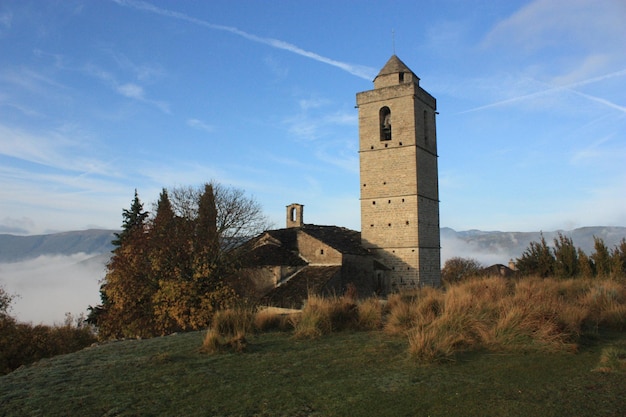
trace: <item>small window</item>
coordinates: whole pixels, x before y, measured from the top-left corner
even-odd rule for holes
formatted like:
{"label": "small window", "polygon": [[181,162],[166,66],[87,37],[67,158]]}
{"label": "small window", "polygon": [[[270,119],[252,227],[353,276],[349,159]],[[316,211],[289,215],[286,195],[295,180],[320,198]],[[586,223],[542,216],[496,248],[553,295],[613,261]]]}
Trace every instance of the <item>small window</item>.
{"label": "small window", "polygon": [[404,82],[404,74],[405,73],[401,72],[399,74],[399,82],[402,83]]}
{"label": "small window", "polygon": [[380,141],[386,141],[391,140],[392,135],[391,126],[391,113],[389,107],[385,106],[380,109],[379,113],[380,131]]}
{"label": "small window", "polygon": [[324,249],[320,249],[320,255],[324,255]]}

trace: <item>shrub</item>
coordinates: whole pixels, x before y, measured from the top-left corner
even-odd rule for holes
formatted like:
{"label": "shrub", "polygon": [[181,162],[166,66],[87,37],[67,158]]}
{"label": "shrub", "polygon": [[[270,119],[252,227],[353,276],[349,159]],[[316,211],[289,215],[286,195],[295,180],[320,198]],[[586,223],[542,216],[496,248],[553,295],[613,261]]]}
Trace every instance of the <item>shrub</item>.
{"label": "shrub", "polygon": [[450,285],[461,282],[476,276],[479,275],[483,267],[482,266],[479,261],[469,258],[453,257],[446,261],[441,271],[441,278],[444,285]]}
{"label": "shrub", "polygon": [[29,364],[45,358],[73,352],[84,348],[92,344],[97,340],[91,328],[83,326],[75,327],[68,324],[61,326],[34,325],[23,323],[19,323],[11,317],[5,315],[0,317],[0,374],[8,373],[21,366]]}

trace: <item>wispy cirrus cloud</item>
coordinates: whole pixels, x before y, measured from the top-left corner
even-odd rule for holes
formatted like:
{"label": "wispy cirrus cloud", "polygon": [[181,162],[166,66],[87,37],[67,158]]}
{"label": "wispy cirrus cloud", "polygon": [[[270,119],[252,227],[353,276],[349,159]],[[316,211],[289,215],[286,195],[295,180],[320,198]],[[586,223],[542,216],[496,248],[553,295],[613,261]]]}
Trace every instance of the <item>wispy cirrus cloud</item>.
{"label": "wispy cirrus cloud", "polygon": [[2,12],[4,13],[0,13],[0,35],[2,35],[4,29],[5,30],[11,29],[13,17],[13,14],[9,12]]}
{"label": "wispy cirrus cloud", "polygon": [[317,115],[304,111],[284,120],[289,132],[296,137],[308,140],[315,140],[320,138],[329,134],[332,126],[354,126],[357,122],[357,118],[355,115],[339,112]]}
{"label": "wispy cirrus cloud", "polygon": [[536,0],[529,3],[507,18],[497,23],[485,38],[483,46],[489,46],[497,44],[504,44],[529,53],[533,53],[546,48],[557,47],[565,40],[576,43],[579,49],[593,48],[597,50],[611,51],[618,54],[622,54],[622,40],[626,34],[626,29],[623,24],[624,6],[618,1],[608,1],[600,2],[593,0]]}
{"label": "wispy cirrus cloud", "polygon": [[78,137],[72,137],[74,133],[72,127],[63,127],[41,134],[0,124],[0,155],[9,157],[51,168],[81,174],[86,172],[105,175],[114,175],[115,170],[104,163],[94,158],[86,157],[83,151],[89,140],[83,136]]}
{"label": "wispy cirrus cloud", "polygon": [[151,105],[155,106],[163,112],[168,114],[171,113],[168,103],[160,100],[154,100],[147,98],[143,87],[136,83],[130,82],[120,82],[114,74],[99,67],[92,64],[88,64],[81,70],[89,75],[98,79],[106,84],[116,92],[125,97]]}
{"label": "wispy cirrus cloud", "polygon": [[378,71],[371,67],[347,63],[329,58],[301,48],[295,45],[285,41],[273,38],[263,37],[246,32],[235,27],[215,24],[178,12],[161,8],[143,1],[131,0],[112,0],[119,5],[168,17],[184,21],[211,29],[231,33],[257,43],[263,44],[278,49],[283,50],[326,64],[339,68],[351,74],[364,79],[372,80]]}
{"label": "wispy cirrus cloud", "polygon": [[214,126],[206,124],[206,123],[198,119],[192,118],[191,118],[187,120],[186,124],[190,127],[210,133],[214,132],[215,129]]}

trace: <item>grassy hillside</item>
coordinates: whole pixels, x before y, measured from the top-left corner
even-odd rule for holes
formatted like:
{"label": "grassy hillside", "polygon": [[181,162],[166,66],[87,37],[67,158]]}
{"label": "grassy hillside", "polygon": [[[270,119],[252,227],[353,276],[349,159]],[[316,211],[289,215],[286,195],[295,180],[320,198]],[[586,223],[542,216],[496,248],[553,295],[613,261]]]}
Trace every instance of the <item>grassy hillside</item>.
{"label": "grassy hillside", "polygon": [[421,365],[408,355],[406,338],[390,336],[380,331],[368,332],[340,332],[312,340],[295,340],[292,333],[270,332],[251,337],[247,352],[209,355],[199,352],[205,332],[181,334],[152,339],[115,342],[89,348],[79,352],[43,361],[0,378],[0,416],[11,416],[289,416],[622,416],[626,406],[626,376],[621,372],[597,372],[603,351],[612,346],[626,346],[626,333],[606,333],[599,339],[586,341],[577,353],[466,353],[445,364]]}

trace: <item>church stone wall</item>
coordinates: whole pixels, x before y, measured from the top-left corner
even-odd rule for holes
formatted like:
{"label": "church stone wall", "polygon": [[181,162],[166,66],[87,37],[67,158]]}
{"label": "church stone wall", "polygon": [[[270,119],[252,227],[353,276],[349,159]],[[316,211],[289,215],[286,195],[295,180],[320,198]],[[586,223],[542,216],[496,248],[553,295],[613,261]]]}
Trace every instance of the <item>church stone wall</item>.
{"label": "church stone wall", "polygon": [[303,232],[299,232],[297,237],[299,253],[307,262],[313,265],[342,265],[342,254],[338,251],[330,246],[325,244],[317,239]]}

